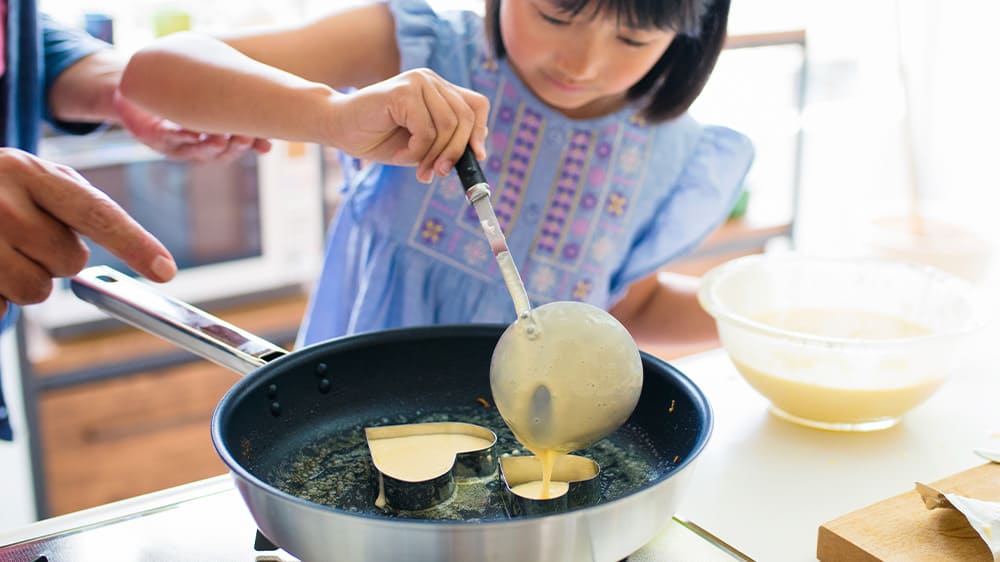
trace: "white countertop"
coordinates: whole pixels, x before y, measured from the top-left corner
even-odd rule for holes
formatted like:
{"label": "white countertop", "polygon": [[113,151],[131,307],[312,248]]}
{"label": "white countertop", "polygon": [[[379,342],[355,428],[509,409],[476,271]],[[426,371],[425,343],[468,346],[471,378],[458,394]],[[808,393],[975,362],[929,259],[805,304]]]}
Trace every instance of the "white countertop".
{"label": "white countertop", "polygon": [[1000,448],[1000,333],[999,329],[990,329],[965,366],[933,396],[906,415],[898,426],[870,433],[841,433],[812,429],[792,424],[768,413],[767,402],[741,378],[723,351],[715,350],[671,362],[696,382],[708,397],[715,415],[715,430],[693,473],[691,486],[686,492],[678,512],[756,560],[771,562],[816,560],[817,530],[824,522],[912,489],[915,481],[931,482],[986,462],[972,451],[981,447]]}

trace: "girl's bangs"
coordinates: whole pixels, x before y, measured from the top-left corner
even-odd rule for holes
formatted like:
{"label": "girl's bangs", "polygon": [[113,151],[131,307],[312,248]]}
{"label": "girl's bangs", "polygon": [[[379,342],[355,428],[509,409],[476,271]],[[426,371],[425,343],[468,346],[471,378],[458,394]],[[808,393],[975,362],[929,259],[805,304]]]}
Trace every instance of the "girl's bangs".
{"label": "girl's bangs", "polygon": [[701,19],[707,8],[708,0],[551,0],[553,6],[565,13],[575,16],[585,12],[600,14],[615,14],[623,25],[637,29],[657,29],[672,30],[682,35],[699,36],[701,28]]}

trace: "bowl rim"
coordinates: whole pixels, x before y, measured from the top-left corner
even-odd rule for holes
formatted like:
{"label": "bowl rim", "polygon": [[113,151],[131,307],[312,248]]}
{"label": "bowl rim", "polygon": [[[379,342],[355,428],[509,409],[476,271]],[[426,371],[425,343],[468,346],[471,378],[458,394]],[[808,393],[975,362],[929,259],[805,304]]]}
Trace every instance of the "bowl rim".
{"label": "bowl rim", "polygon": [[[849,344],[861,348],[883,348],[963,336],[977,332],[985,327],[988,323],[978,289],[970,282],[956,275],[936,267],[903,259],[873,256],[851,257],[833,257],[794,252],[777,254],[759,253],[734,258],[711,269],[702,276],[697,292],[697,299],[702,308],[718,322],[723,320],[759,335],[775,336],[802,344],[828,346]],[[973,313],[968,327],[916,336],[878,339],[867,339],[816,335],[778,327],[754,320],[737,313],[717,299],[716,292],[719,282],[734,271],[740,271],[766,261],[777,262],[811,262],[825,264],[840,264],[856,266],[873,263],[925,272],[952,285],[958,285],[967,296]]]}

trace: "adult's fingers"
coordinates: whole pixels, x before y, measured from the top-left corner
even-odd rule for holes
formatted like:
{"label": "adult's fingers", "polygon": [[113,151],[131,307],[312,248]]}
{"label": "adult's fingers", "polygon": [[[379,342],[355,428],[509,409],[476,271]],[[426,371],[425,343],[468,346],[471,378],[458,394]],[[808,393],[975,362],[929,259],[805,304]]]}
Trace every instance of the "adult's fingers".
{"label": "adult's fingers", "polygon": [[219,162],[231,162],[237,160],[251,150],[255,138],[242,135],[231,135],[228,141],[226,148],[220,153],[216,159]]}
{"label": "adult's fingers", "polygon": [[251,137],[232,135],[220,135],[216,134],[207,136],[203,141],[179,146],[172,150],[168,155],[174,158],[204,163],[229,163],[239,158],[249,150],[253,141]]}
{"label": "adult's fingers", "polygon": [[41,264],[7,244],[0,244],[0,262],[3,266],[0,270],[0,294],[4,299],[20,305],[34,304],[41,302],[47,298],[51,292],[53,275]]}
{"label": "adult's fingers", "polygon": [[[18,276],[23,265],[21,257],[48,272],[48,277],[59,277],[75,274],[85,265],[88,257],[88,248],[72,230],[49,214],[36,203],[32,190],[38,188],[38,183],[30,172],[33,167],[32,157],[23,152],[19,158],[6,151],[0,197],[0,263],[8,279]],[[84,180],[71,177],[63,181],[75,182]],[[30,170],[28,174],[21,173],[26,169]]]}
{"label": "adult's fingers", "polygon": [[161,135],[154,148],[168,157],[173,159],[197,162],[205,162],[213,160],[219,154],[226,150],[229,142],[224,135],[198,134],[192,137],[186,132],[182,135],[168,132]]}
{"label": "adult's fingers", "polygon": [[158,149],[167,156],[174,159],[198,162],[211,162],[228,163],[241,157],[249,151],[264,154],[270,151],[271,143],[266,139],[237,135],[222,135],[214,134],[202,136],[193,140],[187,139],[169,139]]}
{"label": "adult's fingers", "polygon": [[37,168],[34,180],[38,184],[31,190],[32,197],[38,206],[71,229],[88,237],[95,243],[104,247],[140,274],[150,279],[161,282],[170,280],[176,273],[176,264],[168,251],[159,241],[143,228],[105,194],[81,178],[69,169],[35,158]]}
{"label": "adult's fingers", "polygon": [[272,147],[272,143],[268,139],[260,138],[256,138],[252,145],[252,149],[259,154],[265,154],[269,152]]}

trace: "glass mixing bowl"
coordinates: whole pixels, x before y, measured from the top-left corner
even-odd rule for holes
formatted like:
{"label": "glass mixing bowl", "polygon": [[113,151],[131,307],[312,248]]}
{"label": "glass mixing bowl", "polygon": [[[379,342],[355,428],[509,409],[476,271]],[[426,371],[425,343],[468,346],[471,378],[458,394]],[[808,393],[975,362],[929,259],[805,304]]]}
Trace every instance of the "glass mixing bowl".
{"label": "glass mixing bowl", "polygon": [[905,413],[931,396],[960,364],[984,319],[971,285],[960,278],[929,266],[877,258],[834,259],[791,254],[773,255],[762,254],[739,258],[718,266],[703,277],[699,290],[699,303],[715,319],[722,345],[745,380],[769,401],[776,415],[800,424],[829,430],[868,431],[891,427]]}

